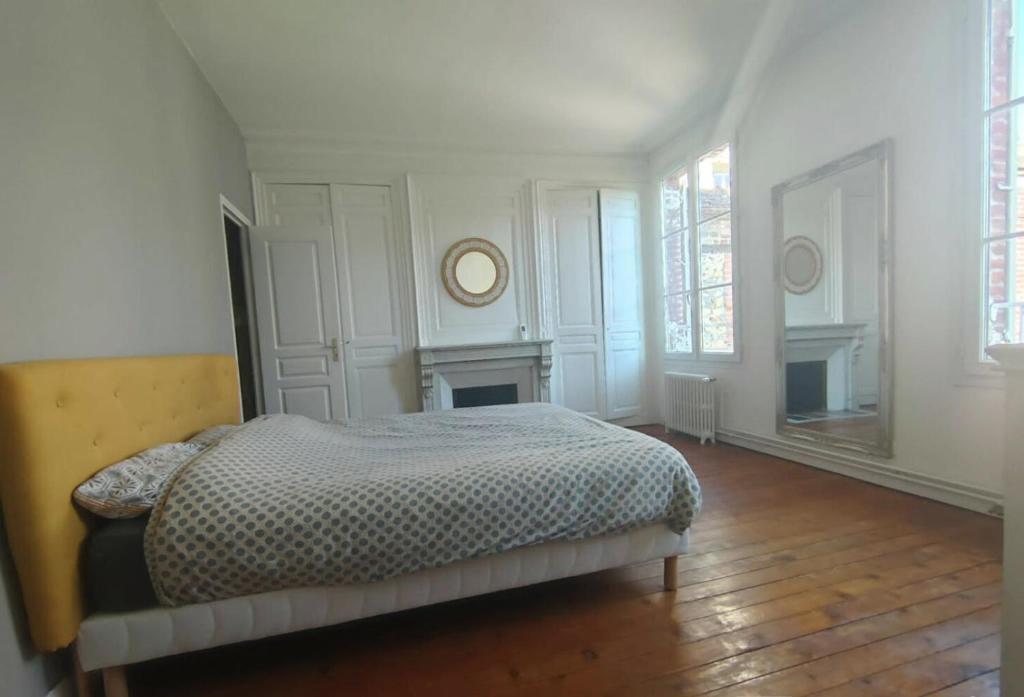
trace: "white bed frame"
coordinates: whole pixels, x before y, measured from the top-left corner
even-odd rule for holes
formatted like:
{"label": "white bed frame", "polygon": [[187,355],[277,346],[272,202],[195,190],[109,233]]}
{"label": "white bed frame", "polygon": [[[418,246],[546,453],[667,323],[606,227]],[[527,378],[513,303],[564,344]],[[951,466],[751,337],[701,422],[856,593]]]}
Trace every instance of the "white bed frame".
{"label": "white bed frame", "polygon": [[76,673],[81,697],[89,694],[86,671],[102,670],[107,697],[127,697],[124,665],[178,654],[347,622],[353,620],[663,558],[665,589],[676,589],[677,555],[687,552],[690,531],[678,535],[660,523],[625,533],[573,542],[550,542],[409,574],[378,582],[347,586],[282,590],[181,607],[162,607],[126,613],[101,613],[87,617],[80,626],[76,648]]}

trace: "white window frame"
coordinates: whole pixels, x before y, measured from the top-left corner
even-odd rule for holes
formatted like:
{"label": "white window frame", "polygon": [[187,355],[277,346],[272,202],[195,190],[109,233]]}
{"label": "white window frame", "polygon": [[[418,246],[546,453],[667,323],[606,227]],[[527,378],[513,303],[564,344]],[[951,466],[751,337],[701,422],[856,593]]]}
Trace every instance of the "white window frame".
{"label": "white window frame", "polygon": [[967,204],[963,221],[963,255],[966,260],[962,314],[961,375],[956,384],[979,387],[1004,387],[1004,377],[995,362],[985,354],[988,333],[986,307],[987,293],[986,252],[989,225],[988,194],[989,165],[988,116],[990,37],[989,25],[990,9],[988,0],[972,0],[968,5],[966,23],[968,39],[965,43],[964,69],[961,89],[964,127],[962,188]]}
{"label": "white window frame", "polygon": [[[703,148],[694,155],[677,162],[659,176],[656,182],[656,191],[658,199],[658,275],[661,323],[660,348],[666,360],[737,363],[741,361],[740,302],[738,213],[737,208],[737,138],[721,139],[711,147]],[[682,170],[686,170],[689,182],[688,219],[683,232],[689,232],[689,291],[691,298],[690,310],[691,352],[668,352],[665,347],[665,310],[666,296],[664,284],[665,268],[664,250],[665,226],[664,194],[662,189],[665,179]],[[730,146],[730,215],[732,259],[731,270],[731,283],[701,288],[699,278],[699,261],[698,206],[699,186],[697,169],[699,160],[724,146]],[[700,291],[704,290],[731,285],[733,292],[733,348],[732,352],[703,351],[700,305]]]}

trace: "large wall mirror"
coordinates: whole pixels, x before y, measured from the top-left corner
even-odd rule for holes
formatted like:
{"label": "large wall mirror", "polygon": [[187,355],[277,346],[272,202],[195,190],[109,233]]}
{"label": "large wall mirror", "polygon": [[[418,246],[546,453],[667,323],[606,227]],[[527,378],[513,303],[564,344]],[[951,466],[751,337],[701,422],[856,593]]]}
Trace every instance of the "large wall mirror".
{"label": "large wall mirror", "polygon": [[891,141],[886,141],[777,185],[773,190],[776,244],[778,387],[776,421],[782,435],[888,457],[892,452],[891,269],[889,265],[891,153]]}

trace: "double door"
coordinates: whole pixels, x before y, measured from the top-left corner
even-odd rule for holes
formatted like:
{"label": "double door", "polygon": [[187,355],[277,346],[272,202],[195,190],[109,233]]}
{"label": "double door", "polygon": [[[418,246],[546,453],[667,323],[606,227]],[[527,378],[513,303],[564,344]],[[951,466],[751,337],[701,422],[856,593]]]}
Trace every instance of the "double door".
{"label": "double door", "polygon": [[251,233],[254,288],[266,412],[301,414],[321,421],[399,413],[415,409],[415,380],[400,283],[399,247],[395,232],[390,186],[281,184],[266,186],[266,218],[273,224],[255,227]]}
{"label": "double door", "polygon": [[639,195],[635,192],[609,189],[549,188],[543,191],[543,240],[549,262],[545,281],[553,339],[552,398],[555,402],[597,418],[613,420],[637,416],[641,413],[644,370],[643,312]]}

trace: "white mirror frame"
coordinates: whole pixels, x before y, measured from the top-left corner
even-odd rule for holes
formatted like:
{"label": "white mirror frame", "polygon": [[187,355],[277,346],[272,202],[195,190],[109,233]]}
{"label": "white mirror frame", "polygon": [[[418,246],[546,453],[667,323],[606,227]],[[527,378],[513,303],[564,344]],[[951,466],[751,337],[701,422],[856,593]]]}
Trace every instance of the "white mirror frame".
{"label": "white mirror frame", "polygon": [[[888,139],[850,155],[788,180],[772,188],[772,197],[775,237],[774,272],[776,298],[776,432],[783,437],[884,457],[892,457],[893,439],[893,347],[892,342],[893,330],[891,241],[892,225],[892,141]],[[879,353],[879,432],[876,440],[868,441],[801,429],[788,423],[786,417],[785,340],[785,298],[786,290],[783,270],[785,239],[783,200],[784,195],[832,175],[869,162],[876,162],[879,168],[882,224],[879,233],[878,263]]]}
{"label": "white mirror frame", "polygon": [[[508,285],[510,272],[508,263],[504,255],[498,247],[488,240],[481,238],[465,238],[454,243],[447,251],[442,261],[441,268],[442,280],[447,291],[454,300],[469,307],[481,307],[491,304],[501,297]],[[456,270],[459,260],[470,252],[482,253],[494,263],[496,271],[493,285],[483,292],[475,293],[463,287],[457,277]]]}

